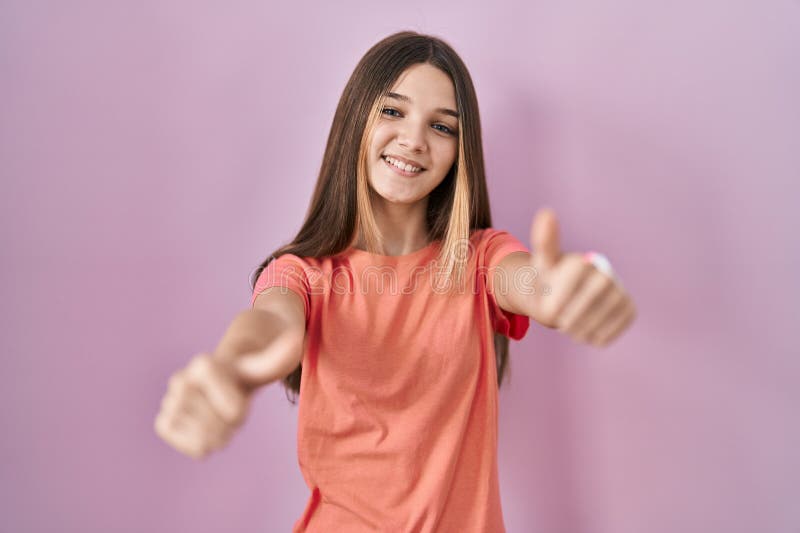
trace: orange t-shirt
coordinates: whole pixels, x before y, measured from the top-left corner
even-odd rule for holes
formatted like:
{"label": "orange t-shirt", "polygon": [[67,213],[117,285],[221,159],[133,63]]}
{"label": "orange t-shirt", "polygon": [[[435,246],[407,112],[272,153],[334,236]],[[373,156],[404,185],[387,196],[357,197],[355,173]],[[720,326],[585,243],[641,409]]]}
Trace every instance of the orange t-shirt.
{"label": "orange t-shirt", "polygon": [[351,247],[339,254],[322,258],[302,258],[288,253],[272,261],[257,279],[251,302],[267,287],[282,286],[299,294],[304,302],[306,326],[298,415],[298,462],[311,494],[302,516],[296,522],[292,532],[504,532],[497,469],[498,396],[493,331],[519,340],[528,332],[529,317],[504,311],[495,303],[492,273],[506,254],[529,250],[510,233],[489,228],[471,232],[465,283],[455,294],[447,294],[433,281],[440,241],[404,256],[381,256]]}

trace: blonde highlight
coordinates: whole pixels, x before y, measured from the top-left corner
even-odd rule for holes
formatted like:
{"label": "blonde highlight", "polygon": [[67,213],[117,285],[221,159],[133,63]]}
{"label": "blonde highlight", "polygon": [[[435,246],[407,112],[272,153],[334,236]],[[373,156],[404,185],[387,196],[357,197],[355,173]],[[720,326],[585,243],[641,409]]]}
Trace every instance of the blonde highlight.
{"label": "blonde highlight", "polygon": [[370,185],[368,180],[369,148],[374,131],[374,127],[379,118],[384,98],[383,96],[379,96],[370,110],[360,143],[358,162],[356,173],[357,193],[357,212],[355,228],[351,237],[351,245],[359,240],[363,241],[366,248],[370,253],[383,253],[381,244],[383,237],[376,221],[372,205]]}

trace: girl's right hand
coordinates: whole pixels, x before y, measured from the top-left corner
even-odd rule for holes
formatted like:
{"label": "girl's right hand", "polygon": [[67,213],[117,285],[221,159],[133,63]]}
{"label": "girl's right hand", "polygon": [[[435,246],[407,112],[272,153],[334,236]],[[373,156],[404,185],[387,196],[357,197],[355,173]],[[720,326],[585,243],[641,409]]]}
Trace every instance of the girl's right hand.
{"label": "girl's right hand", "polygon": [[211,452],[225,446],[235,431],[244,421],[248,412],[253,389],[248,389],[239,382],[233,364],[204,352],[194,357],[186,367],[171,376],[167,391],[161,403],[161,407],[154,424],[156,433],[176,450],[195,459],[201,459]]}

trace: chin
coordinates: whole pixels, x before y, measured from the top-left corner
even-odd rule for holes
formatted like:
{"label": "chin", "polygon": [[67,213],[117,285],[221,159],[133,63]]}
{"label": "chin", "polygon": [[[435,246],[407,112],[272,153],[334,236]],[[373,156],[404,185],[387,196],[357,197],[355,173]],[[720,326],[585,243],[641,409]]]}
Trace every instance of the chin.
{"label": "chin", "polygon": [[377,196],[381,198],[384,201],[389,203],[405,205],[410,205],[415,203],[423,199],[425,195],[419,196],[421,195],[401,195],[377,191],[375,191]]}
{"label": "chin", "polygon": [[396,204],[413,204],[423,199],[428,194],[422,194],[417,191],[409,191],[405,192],[401,191],[393,190],[389,187],[385,187],[378,185],[377,187],[372,183],[370,183],[371,188],[375,194],[377,196],[384,201]]}

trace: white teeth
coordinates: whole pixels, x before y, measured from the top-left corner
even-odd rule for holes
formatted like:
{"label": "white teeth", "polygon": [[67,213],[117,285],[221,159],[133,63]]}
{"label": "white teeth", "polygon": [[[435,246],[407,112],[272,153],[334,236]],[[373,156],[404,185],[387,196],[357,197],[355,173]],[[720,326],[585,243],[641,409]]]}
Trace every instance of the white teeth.
{"label": "white teeth", "polygon": [[398,168],[407,172],[417,172],[422,169],[419,167],[415,167],[409,164],[405,164],[392,158],[386,155],[385,160],[394,166]]}

